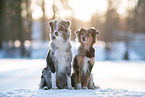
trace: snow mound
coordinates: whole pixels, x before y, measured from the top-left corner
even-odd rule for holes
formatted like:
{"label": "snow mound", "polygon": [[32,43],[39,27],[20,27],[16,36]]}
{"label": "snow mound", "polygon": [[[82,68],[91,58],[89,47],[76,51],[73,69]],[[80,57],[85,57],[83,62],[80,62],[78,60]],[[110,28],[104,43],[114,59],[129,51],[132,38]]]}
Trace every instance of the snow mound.
{"label": "snow mound", "polygon": [[0,97],[14,97],[12,96],[17,97],[87,97],[102,96],[116,96],[123,97],[127,96],[142,97],[144,96],[145,97],[145,92],[137,92],[125,90],[115,90],[108,88],[109,89],[105,89],[89,90],[69,90],[65,89],[55,90],[40,90],[24,89],[20,89],[5,91],[0,92]]}

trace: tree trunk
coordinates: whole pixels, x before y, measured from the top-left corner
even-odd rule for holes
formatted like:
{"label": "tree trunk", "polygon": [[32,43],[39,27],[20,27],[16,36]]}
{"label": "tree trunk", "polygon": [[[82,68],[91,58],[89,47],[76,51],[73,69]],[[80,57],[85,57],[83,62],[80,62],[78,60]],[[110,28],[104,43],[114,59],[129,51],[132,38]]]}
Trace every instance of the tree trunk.
{"label": "tree trunk", "polygon": [[56,17],[56,11],[55,0],[53,2],[53,8],[52,6],[53,11],[53,15],[52,19],[54,20]]}
{"label": "tree trunk", "polygon": [[2,42],[4,38],[3,31],[3,20],[4,22],[3,14],[5,2],[5,0],[0,0],[0,49],[2,49]]}
{"label": "tree trunk", "polygon": [[42,24],[43,36],[43,40],[47,40],[48,39],[48,35],[46,31],[46,22],[45,9],[45,4],[44,0],[42,2],[42,9],[43,15],[42,20]]}

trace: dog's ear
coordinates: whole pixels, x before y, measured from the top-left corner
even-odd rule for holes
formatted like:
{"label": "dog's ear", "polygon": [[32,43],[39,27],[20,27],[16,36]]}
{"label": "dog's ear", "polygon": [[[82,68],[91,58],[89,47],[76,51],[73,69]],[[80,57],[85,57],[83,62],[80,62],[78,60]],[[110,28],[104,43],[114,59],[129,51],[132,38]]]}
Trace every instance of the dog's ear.
{"label": "dog's ear", "polygon": [[75,32],[77,37],[80,35],[78,34],[86,29],[82,28],[80,30]]}
{"label": "dog's ear", "polygon": [[48,25],[51,27],[53,26],[53,22],[51,21],[47,23],[49,24]]}
{"label": "dog's ear", "polygon": [[79,31],[77,31],[75,32],[77,37],[79,36]]}
{"label": "dog's ear", "polygon": [[81,27],[80,32],[85,31],[85,30],[86,29],[82,28]]}
{"label": "dog's ear", "polygon": [[94,44],[97,40],[97,36],[99,33],[99,31],[94,28],[91,27],[89,30],[92,34],[93,39],[93,43],[91,44]]}
{"label": "dog's ear", "polygon": [[99,31],[94,28],[91,27],[89,30],[91,31],[93,35],[99,35]]}
{"label": "dog's ear", "polygon": [[71,22],[68,20],[67,19],[66,23],[68,27],[70,26]]}
{"label": "dog's ear", "polygon": [[48,24],[52,31],[53,31],[53,21],[49,21],[51,22],[48,22]]}

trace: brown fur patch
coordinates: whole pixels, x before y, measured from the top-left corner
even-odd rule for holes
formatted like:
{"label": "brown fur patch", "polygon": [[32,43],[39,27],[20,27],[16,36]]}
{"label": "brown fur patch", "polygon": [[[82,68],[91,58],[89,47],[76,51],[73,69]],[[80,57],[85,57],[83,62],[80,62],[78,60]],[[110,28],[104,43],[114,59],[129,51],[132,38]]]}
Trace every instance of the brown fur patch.
{"label": "brown fur patch", "polygon": [[[87,32],[81,32],[80,39],[82,39],[82,37],[83,37],[87,38],[87,42],[85,42],[85,43],[80,40],[82,47],[83,47],[87,50],[92,44],[93,40],[93,38],[90,32],[86,31]],[[89,34],[90,34],[90,35],[89,36]]]}
{"label": "brown fur patch", "polygon": [[91,64],[94,64],[95,60],[95,58],[93,56],[90,61]]}
{"label": "brown fur patch", "polygon": [[[81,80],[81,76],[82,70],[84,63],[84,57],[86,56],[86,52],[90,47],[91,45],[92,47],[93,38],[90,32],[86,31],[85,32],[81,32],[80,37],[79,35],[80,38],[81,47],[78,49],[79,51],[77,55],[77,59],[79,67],[79,73],[77,77],[77,84],[81,83],[82,81]],[[87,70],[84,81],[82,82],[84,82],[83,85],[83,86],[87,87],[88,86],[89,76],[89,71]],[[93,56],[90,60],[90,63],[93,64],[94,62],[94,58]],[[81,40],[83,37],[87,38],[87,41],[85,42],[81,41]]]}
{"label": "brown fur patch", "polygon": [[81,83],[81,73],[83,65],[84,60],[84,56],[77,56],[77,59],[79,67],[79,75],[77,77],[77,83]]}
{"label": "brown fur patch", "polygon": [[[95,44],[96,38],[96,34],[98,34],[97,30],[96,30],[93,28],[87,29],[81,28],[80,31],[76,31],[76,36],[77,34],[78,39],[81,44],[78,49],[77,52],[76,56],[77,62],[75,61],[74,65],[75,63],[78,66],[77,69],[75,68],[77,72],[76,73],[75,71],[76,75],[77,84],[81,83],[84,87],[87,87],[91,85],[88,85],[90,77],[91,71],[93,67],[95,60],[95,49],[93,47],[94,42]],[[90,81],[93,82],[93,80]],[[84,63],[85,62],[87,63]]]}
{"label": "brown fur patch", "polygon": [[[79,73],[77,77],[77,84],[81,83],[82,81],[81,80],[81,76],[82,70],[84,63],[84,56],[77,56],[77,59],[79,67]],[[85,79],[83,85],[83,86],[87,87],[88,86],[89,76],[90,76],[89,73],[90,71],[87,70],[85,77]],[[94,64],[94,57],[93,57],[90,59],[90,63],[93,64]],[[89,65],[90,65],[90,64],[89,63]]]}
{"label": "brown fur patch", "polygon": [[89,78],[90,74],[89,76],[89,71],[87,70],[84,83],[83,86],[87,87],[88,85]]}

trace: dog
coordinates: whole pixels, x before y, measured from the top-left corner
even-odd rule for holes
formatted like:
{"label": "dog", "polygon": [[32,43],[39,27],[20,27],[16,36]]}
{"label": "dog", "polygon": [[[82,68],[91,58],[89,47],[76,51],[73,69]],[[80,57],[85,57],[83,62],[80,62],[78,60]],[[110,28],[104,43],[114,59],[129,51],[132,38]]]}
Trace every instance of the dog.
{"label": "dog", "polygon": [[73,68],[72,81],[72,85],[74,88],[81,89],[81,88],[86,89],[92,89],[96,88],[93,82],[93,78],[91,73],[95,60],[95,49],[93,48],[93,44],[96,42],[97,36],[99,33],[98,31],[93,28],[87,29],[82,28],[78,31],[76,31],[76,35],[78,38],[79,43],[80,41],[80,45],[74,58],[73,63]]}
{"label": "dog", "polygon": [[72,55],[70,39],[70,28],[69,30],[70,25],[70,21],[66,20],[67,21],[62,20],[60,21],[54,20],[49,22],[49,25],[51,29],[50,35],[51,41],[50,49],[49,50],[46,58],[47,66],[42,70],[42,74],[39,88],[42,89],[55,89],[59,88],[60,89],[64,88],[73,89],[72,85],[71,84],[71,67]]}

